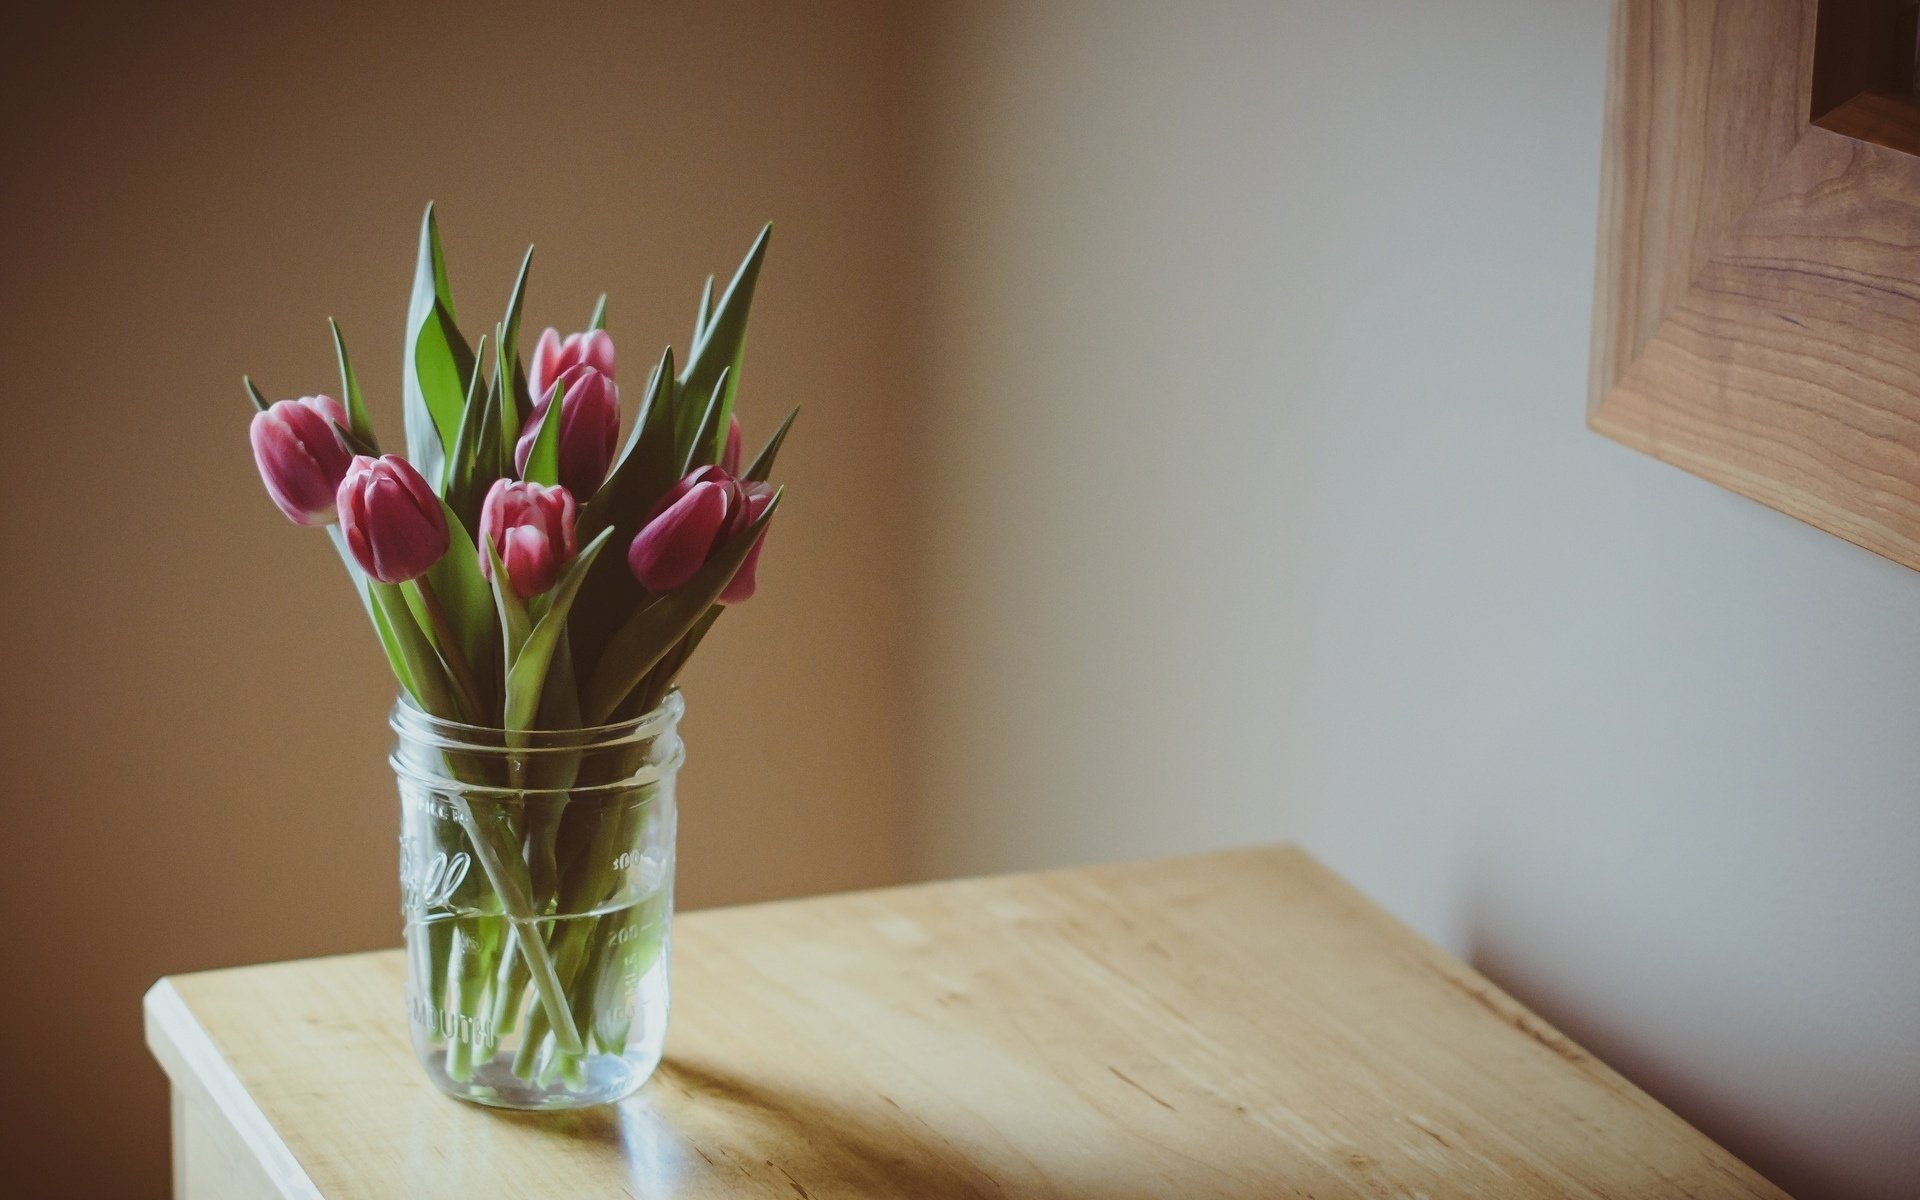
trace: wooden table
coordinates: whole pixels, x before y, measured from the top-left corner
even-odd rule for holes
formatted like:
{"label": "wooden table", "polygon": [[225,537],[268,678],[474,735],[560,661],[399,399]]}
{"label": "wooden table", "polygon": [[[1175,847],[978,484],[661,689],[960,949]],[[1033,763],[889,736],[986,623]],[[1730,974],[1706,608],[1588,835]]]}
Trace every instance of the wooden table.
{"label": "wooden table", "polygon": [[762,1197],[804,1200],[875,1196],[1144,1200],[1148,1197],[1780,1197],[1780,1191],[1475,973],[1405,929],[1301,851],[1271,848],[1099,868],[929,885],[688,914],[675,927],[673,1019],[666,1066],[639,1095],[616,1107],[537,1117],[465,1106],[431,1089],[408,1044],[398,951],[209,972],[161,980],[146,997],[147,1040],[174,1083],[175,1173],[180,1197]]}

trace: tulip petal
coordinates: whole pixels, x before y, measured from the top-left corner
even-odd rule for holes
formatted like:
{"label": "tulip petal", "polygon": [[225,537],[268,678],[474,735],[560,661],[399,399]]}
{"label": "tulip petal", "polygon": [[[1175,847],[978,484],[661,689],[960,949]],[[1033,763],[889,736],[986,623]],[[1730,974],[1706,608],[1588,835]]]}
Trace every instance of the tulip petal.
{"label": "tulip petal", "polygon": [[292,522],[305,526],[326,524],[335,520],[338,486],[353,458],[334,430],[335,423],[344,424],[347,416],[339,403],[326,395],[281,401],[256,414],[248,430],[257,467],[271,499]]}
{"label": "tulip petal", "polygon": [[535,525],[521,524],[506,531],[504,549],[501,556],[513,591],[524,600],[540,594],[552,587],[559,574],[559,564],[545,531]]}
{"label": "tulip petal", "polygon": [[630,545],[628,561],[635,578],[648,590],[657,593],[670,591],[687,582],[703,566],[728,518],[728,506],[724,486],[712,483],[699,483],[640,530]]}
{"label": "tulip petal", "polygon": [[480,518],[479,565],[484,577],[492,579],[492,563],[484,547],[490,545],[507,567],[512,588],[523,600],[551,589],[563,565],[575,558],[577,506],[570,493],[563,487],[503,479],[495,482],[484,501]]}
{"label": "tulip petal", "polygon": [[544,400],[562,369],[562,344],[557,330],[549,326],[540,336],[537,342],[529,365],[528,378],[530,392],[536,402]]}
{"label": "tulip petal", "polygon": [[389,454],[378,459],[361,456],[353,458],[336,494],[342,529],[354,557],[370,577],[386,584],[412,580],[427,572],[444,555],[451,540],[444,508],[422,476],[405,460]]}
{"label": "tulip petal", "polygon": [[[611,466],[619,435],[618,389],[611,378],[589,365],[581,364],[567,368],[556,382],[561,393],[554,479],[548,480],[537,460],[538,441],[523,436],[524,453],[521,473],[524,478],[562,484],[577,495],[591,496],[604,481]],[[551,414],[536,409],[541,427]]]}
{"label": "tulip petal", "polygon": [[737,416],[730,416],[720,466],[729,475],[738,476],[743,437],[741,424]]}
{"label": "tulip petal", "polygon": [[[734,604],[744,602],[753,596],[757,588],[756,577],[757,563],[769,529],[763,529],[742,561],[740,568],[719,595],[719,603]],[[748,524],[758,519],[773,501],[773,488],[763,484],[753,485],[747,496],[745,510]]]}
{"label": "tulip petal", "polygon": [[575,336],[580,339],[570,365],[580,363],[588,365],[610,378],[615,377],[615,349],[613,339],[604,330],[596,329]]}

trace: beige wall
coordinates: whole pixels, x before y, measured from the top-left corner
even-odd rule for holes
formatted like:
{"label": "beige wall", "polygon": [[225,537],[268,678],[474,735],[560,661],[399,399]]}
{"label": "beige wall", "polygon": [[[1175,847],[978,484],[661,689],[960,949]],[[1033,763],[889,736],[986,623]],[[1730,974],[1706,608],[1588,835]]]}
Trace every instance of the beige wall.
{"label": "beige wall", "polygon": [[971,3],[942,10],[929,183],[936,207],[932,446],[939,448],[927,504],[914,845],[918,870],[939,875],[1297,838],[1425,932],[1464,955],[1798,1195],[1911,1197],[1920,1117],[1920,737],[1920,577],[1583,430],[1607,5],[1601,2],[1299,3]]}
{"label": "beige wall", "polygon": [[289,527],[262,494],[247,453],[243,370],[277,396],[337,388],[324,318],[339,317],[389,440],[397,442],[400,342],[420,205],[438,199],[460,311],[470,322],[502,306],[525,242],[538,243],[528,322],[576,328],[605,289],[631,404],[662,344],[685,341],[704,274],[730,271],[764,218],[778,223],[753,322],[742,400],[750,435],[764,436],[792,403],[806,408],[781,462],[792,491],[764,558],[760,597],[722,622],[687,677],[689,762],[683,778],[682,899],[693,905],[878,883],[899,876],[899,525],[895,458],[905,368],[895,293],[903,246],[902,55],[889,9],[872,6],[522,4],[146,6],[120,15],[5,18],[0,327],[8,453],[3,641],[8,826],[0,891],[9,1092],[22,1099],[0,1126],[1,1191],[58,1167],[59,1196],[162,1195],[165,1094],[139,1037],[139,994],[160,973],[388,945],[398,940],[394,802],[383,716],[393,685],[324,537]]}

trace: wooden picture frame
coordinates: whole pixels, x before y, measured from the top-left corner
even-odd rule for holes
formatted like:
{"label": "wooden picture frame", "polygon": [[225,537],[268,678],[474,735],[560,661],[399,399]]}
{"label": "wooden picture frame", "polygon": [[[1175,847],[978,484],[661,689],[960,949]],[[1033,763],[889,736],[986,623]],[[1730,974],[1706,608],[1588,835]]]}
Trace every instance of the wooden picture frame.
{"label": "wooden picture frame", "polygon": [[1912,0],[1618,0],[1611,45],[1588,419],[1593,429],[1907,565],[1920,569],[1920,113]]}

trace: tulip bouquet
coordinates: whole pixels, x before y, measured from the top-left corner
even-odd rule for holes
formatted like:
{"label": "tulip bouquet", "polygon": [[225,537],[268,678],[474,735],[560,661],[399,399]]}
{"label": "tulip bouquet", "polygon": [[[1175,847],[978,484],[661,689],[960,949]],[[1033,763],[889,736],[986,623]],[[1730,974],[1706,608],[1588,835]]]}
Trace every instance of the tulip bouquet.
{"label": "tulip bouquet", "polygon": [[[734,412],[747,316],[768,236],[764,230],[718,299],[709,277],[683,365],[668,348],[652,369],[624,444],[614,341],[606,330],[604,295],[581,333],[543,332],[523,363],[519,335],[530,248],[499,322],[470,344],[457,325],[432,206],[424,219],[406,332],[403,392],[406,454],[382,453],[339,328],[333,327],[341,393],[267,402],[249,378],[252,450],[270,498],[295,525],[327,527],[401,690],[394,723],[427,719],[443,729],[483,731],[499,754],[436,752],[434,772],[493,797],[559,796],[553,805],[470,804],[459,787],[444,806],[465,840],[461,852],[402,866],[409,901],[465,895],[457,921],[429,923],[410,982],[409,1007],[444,1046],[444,1072],[458,1081],[488,1062],[513,1029],[512,1070],[524,1080],[581,1082],[588,1057],[625,1044],[629,1002],[604,1001],[612,975],[644,969],[665,935],[621,907],[635,863],[633,818],[605,819],[587,800],[633,771],[637,760],[608,765],[583,752],[553,753],[555,731],[598,732],[677,704],[673,679],[725,608],[753,595],[760,547],[780,497],[767,481],[793,413],[743,467],[741,425]],[[471,745],[466,734],[436,745]]]}

